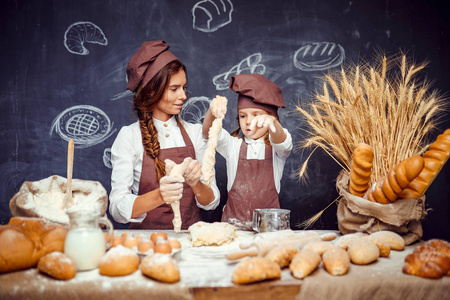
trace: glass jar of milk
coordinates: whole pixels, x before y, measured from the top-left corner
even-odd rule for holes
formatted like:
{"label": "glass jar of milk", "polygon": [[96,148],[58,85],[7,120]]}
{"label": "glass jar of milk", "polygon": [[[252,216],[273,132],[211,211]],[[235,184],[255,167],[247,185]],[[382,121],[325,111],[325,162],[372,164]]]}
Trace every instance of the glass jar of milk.
{"label": "glass jar of milk", "polygon": [[75,264],[78,271],[84,271],[97,268],[100,260],[106,251],[106,243],[103,231],[100,227],[100,224],[105,225],[110,238],[112,238],[113,225],[111,223],[106,217],[100,217],[98,213],[94,211],[82,210],[68,211],[70,223],[70,228],[66,237],[64,247],[64,253],[71,258]]}

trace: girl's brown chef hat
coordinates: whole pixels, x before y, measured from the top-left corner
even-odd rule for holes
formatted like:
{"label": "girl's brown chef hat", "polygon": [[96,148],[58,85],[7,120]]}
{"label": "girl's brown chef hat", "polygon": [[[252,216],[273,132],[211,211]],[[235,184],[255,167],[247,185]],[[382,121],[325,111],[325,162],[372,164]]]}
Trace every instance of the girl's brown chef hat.
{"label": "girl's brown chef hat", "polygon": [[260,74],[239,74],[231,77],[230,82],[230,89],[237,93],[238,93],[238,109],[249,108],[258,108],[276,114],[278,108],[284,108],[285,104],[283,99],[281,90],[278,85],[268,79]]}
{"label": "girl's brown chef hat", "polygon": [[169,51],[169,46],[164,40],[160,40],[156,41],[145,41],[142,45],[130,60],[127,66],[126,71],[128,79],[127,89],[135,92],[139,87],[143,87],[166,65],[170,62],[177,59],[175,55]]}

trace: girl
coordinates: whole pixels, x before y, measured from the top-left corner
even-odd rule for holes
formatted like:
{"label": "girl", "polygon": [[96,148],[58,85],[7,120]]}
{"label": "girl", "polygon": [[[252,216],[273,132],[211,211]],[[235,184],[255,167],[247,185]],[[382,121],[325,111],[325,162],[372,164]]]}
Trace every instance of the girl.
{"label": "girl", "polygon": [[[227,183],[228,197],[222,216],[222,221],[231,223],[240,230],[252,230],[252,211],[257,208],[280,208],[278,196],[285,162],[292,149],[292,139],[288,130],[283,128],[278,120],[277,109],[281,107],[285,107],[280,88],[276,84],[259,74],[240,74],[232,77],[230,81],[230,89],[238,94],[238,104],[237,102],[239,128],[235,131],[231,135],[223,129],[220,133],[216,150],[226,159],[228,184]],[[203,136],[208,138],[208,132],[215,118],[223,117],[226,112],[226,105],[221,97],[217,97],[211,103],[203,124]],[[244,137],[239,135],[240,131]]]}
{"label": "girl", "polygon": [[[110,204],[109,210],[115,221],[122,223],[131,222],[130,229],[172,229],[173,212],[169,203],[180,200],[180,207],[182,222],[182,229],[186,229],[195,222],[200,221],[200,212],[199,207],[208,210],[216,208],[220,200],[219,191],[214,180],[210,189],[201,180],[201,167],[198,160],[202,158],[205,145],[202,135],[201,125],[187,123],[177,117],[187,97],[185,91],[187,83],[185,66],[168,50],[169,46],[163,41],[150,41],[143,44],[127,65],[128,89],[135,93],[134,100],[134,108],[137,114],[138,121],[121,129],[111,149],[111,158],[112,166]],[[182,180],[166,175],[167,167],[184,161],[186,168]]]}

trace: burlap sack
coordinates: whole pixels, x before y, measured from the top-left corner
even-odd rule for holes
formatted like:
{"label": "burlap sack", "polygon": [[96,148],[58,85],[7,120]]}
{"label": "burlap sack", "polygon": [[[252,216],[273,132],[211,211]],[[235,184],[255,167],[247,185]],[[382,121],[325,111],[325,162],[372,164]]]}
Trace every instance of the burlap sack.
{"label": "burlap sack", "polygon": [[421,221],[427,214],[425,210],[425,196],[414,199],[400,199],[390,204],[383,204],[375,203],[361,197],[350,194],[348,191],[349,173],[343,169],[338,176],[336,182],[337,189],[341,196],[338,207],[337,215],[339,230],[344,234],[359,232],[363,232],[370,233],[382,230],[387,230],[395,232],[401,235],[404,239],[407,245],[411,244],[421,238],[423,233]]}

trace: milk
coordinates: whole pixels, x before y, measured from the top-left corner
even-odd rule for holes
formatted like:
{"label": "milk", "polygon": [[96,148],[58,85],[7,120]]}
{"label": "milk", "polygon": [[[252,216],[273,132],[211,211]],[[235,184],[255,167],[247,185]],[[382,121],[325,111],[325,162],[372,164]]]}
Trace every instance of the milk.
{"label": "milk", "polygon": [[68,232],[65,240],[64,251],[66,255],[70,257],[75,264],[78,271],[90,270],[98,267],[99,261],[105,253],[106,249],[104,236],[102,230],[98,228],[81,227],[72,229]]}

